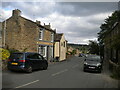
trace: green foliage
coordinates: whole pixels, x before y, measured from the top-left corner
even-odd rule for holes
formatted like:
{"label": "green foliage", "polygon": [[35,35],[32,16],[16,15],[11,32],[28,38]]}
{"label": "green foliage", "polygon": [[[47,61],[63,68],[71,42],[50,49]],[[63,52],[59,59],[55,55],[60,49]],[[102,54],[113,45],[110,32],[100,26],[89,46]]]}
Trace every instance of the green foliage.
{"label": "green foliage", "polygon": [[7,60],[10,55],[10,52],[6,49],[0,48],[0,59],[3,60]]}
{"label": "green foliage", "polygon": [[25,52],[26,52],[28,48],[26,48],[22,51]]}
{"label": "green foliage", "polygon": [[69,51],[65,54],[67,55],[71,55],[71,52]]}
{"label": "green foliage", "polygon": [[8,49],[10,53],[19,52],[21,51],[14,49]]}
{"label": "green foliage", "polygon": [[71,54],[74,55],[76,54],[76,50],[73,50]]}
{"label": "green foliage", "polygon": [[98,39],[101,45],[102,43],[103,45],[103,41],[105,37],[110,31],[115,23],[116,21],[117,23],[120,19],[120,11],[116,11],[112,13],[112,15],[105,19],[105,22],[100,26],[101,30],[98,34]]}
{"label": "green foliage", "polygon": [[99,54],[99,48],[100,48],[97,42],[98,41],[94,41],[90,40],[89,41],[90,50],[89,53],[94,54],[100,55]]}

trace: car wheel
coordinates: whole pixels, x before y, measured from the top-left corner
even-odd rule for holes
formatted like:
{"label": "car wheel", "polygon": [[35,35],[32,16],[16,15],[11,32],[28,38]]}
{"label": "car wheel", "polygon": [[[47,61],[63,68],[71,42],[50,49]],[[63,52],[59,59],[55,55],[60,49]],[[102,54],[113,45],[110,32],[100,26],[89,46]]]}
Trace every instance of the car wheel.
{"label": "car wheel", "polygon": [[101,70],[99,70],[98,73],[101,73]]}
{"label": "car wheel", "polygon": [[28,73],[32,73],[32,68],[33,67],[29,66],[26,71]]}
{"label": "car wheel", "polygon": [[48,66],[49,65],[45,65],[44,70],[47,70]]}
{"label": "car wheel", "polygon": [[85,71],[87,70],[83,69],[84,72],[87,72]]}

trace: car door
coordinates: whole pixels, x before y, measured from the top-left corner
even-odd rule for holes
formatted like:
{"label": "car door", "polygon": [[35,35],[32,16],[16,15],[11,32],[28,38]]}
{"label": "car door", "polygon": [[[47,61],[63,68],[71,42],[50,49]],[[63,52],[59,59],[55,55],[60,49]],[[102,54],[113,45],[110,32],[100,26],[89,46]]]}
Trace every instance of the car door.
{"label": "car door", "polygon": [[27,62],[29,67],[29,65],[32,66],[33,69],[37,69],[38,67],[37,68],[38,61],[36,53],[31,53],[27,56],[28,62]]}
{"label": "car door", "polygon": [[39,68],[43,68],[44,66],[44,59],[39,53],[38,56],[39,61],[38,66]]}

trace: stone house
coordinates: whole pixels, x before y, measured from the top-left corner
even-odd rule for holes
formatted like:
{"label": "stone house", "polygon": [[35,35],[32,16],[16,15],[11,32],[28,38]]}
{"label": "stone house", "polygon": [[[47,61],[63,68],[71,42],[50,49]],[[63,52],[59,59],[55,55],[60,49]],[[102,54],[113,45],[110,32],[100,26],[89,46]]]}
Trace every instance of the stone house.
{"label": "stone house", "polygon": [[119,45],[120,45],[116,40],[115,38],[120,35],[120,21],[118,22],[116,22],[113,26],[109,33],[109,35],[108,33],[104,40],[104,58],[107,64],[108,63],[113,62],[114,64],[119,65],[120,65],[120,50],[114,47],[113,44],[116,43]]}
{"label": "stone house", "polygon": [[[6,20],[2,22],[3,24],[2,23],[2,28],[6,27],[4,28],[6,29],[2,29],[2,35],[3,39],[5,36],[5,40],[2,39],[2,42],[5,43],[5,48],[18,50],[20,51],[33,52],[37,52],[44,56],[47,60],[48,60],[52,59],[54,54],[53,50],[54,44],[54,35],[55,31],[50,28],[50,24],[48,25],[41,25],[40,21],[37,21],[35,22],[31,20],[25,18],[21,16],[21,11],[17,9],[15,9],[14,11],[13,9],[12,16]],[[4,24],[6,21],[6,26],[4,26]]]}
{"label": "stone house", "polygon": [[70,46],[68,46],[67,49],[68,52],[71,52],[75,49]]}
{"label": "stone house", "polygon": [[58,61],[62,61],[66,59],[67,46],[67,42],[63,33],[56,33],[55,36],[55,43],[54,47],[55,45],[54,50],[54,59],[55,57]]}

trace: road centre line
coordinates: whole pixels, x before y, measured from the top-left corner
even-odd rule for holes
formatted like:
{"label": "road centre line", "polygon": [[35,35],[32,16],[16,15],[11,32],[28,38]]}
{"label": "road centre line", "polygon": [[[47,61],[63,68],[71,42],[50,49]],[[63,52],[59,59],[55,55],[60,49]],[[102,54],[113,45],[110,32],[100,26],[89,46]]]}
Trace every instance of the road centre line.
{"label": "road centre line", "polygon": [[32,84],[38,82],[40,80],[35,80],[35,81],[28,83],[14,88],[19,88]]}
{"label": "road centre line", "polygon": [[52,74],[52,76],[55,76],[64,72],[68,71],[68,69],[64,69],[66,70],[63,70],[59,72]]}

